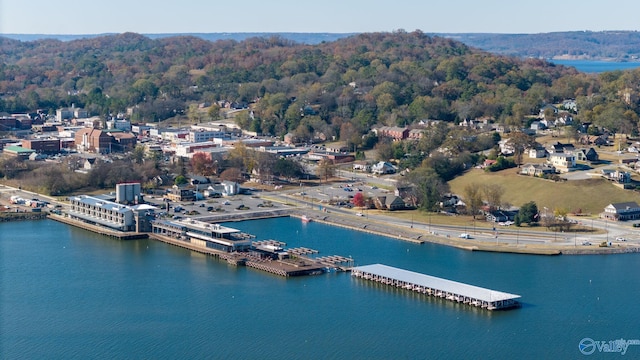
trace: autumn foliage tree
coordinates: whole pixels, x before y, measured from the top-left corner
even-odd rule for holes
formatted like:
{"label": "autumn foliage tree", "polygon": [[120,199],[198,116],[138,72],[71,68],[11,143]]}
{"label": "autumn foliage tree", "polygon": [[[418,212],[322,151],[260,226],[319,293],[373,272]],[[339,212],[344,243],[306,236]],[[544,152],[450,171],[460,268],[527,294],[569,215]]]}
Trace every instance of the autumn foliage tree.
{"label": "autumn foliage tree", "polygon": [[353,204],[357,207],[364,207],[366,202],[364,195],[360,192],[359,192],[355,194],[353,198]]}
{"label": "autumn foliage tree", "polygon": [[193,171],[196,174],[204,176],[208,176],[215,175],[217,171],[217,164],[213,162],[211,155],[207,153],[201,152],[196,152],[190,160],[190,164]]}

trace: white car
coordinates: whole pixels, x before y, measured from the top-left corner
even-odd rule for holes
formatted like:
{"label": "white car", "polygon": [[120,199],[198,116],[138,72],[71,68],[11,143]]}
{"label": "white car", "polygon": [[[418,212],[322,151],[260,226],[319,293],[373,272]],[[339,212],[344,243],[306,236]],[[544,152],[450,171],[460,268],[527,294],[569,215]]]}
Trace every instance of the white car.
{"label": "white car", "polygon": [[471,236],[467,233],[463,233],[459,235],[459,238],[467,239],[471,239]]}
{"label": "white car", "polygon": [[364,214],[360,212],[358,212],[357,211],[356,216],[360,216],[360,217],[364,216]]}
{"label": "white car", "polygon": [[618,237],[617,236],[616,241],[622,241],[622,242],[626,241],[626,238],[622,237]]}

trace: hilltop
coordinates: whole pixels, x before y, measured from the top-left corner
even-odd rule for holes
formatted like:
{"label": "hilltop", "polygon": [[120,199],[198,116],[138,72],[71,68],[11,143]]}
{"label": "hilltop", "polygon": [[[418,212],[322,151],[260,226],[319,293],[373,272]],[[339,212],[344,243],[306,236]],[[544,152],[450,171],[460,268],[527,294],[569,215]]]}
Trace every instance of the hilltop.
{"label": "hilltop", "polygon": [[[569,32],[561,32],[526,34],[463,33],[427,33],[431,36],[451,38],[465,44],[491,53],[525,58],[529,57],[551,59],[561,58],[568,59],[606,60],[619,61],[637,61],[640,57],[640,34],[636,31],[573,31]],[[261,33],[170,33],[142,34],[151,39],[156,39],[185,36],[191,36],[210,41],[227,40],[242,41],[252,38],[263,38],[280,37],[301,44],[313,45],[325,42],[332,42],[340,39],[357,35],[357,33]],[[0,34],[0,36],[21,41],[34,41],[48,39],[67,41],[92,38],[118,34]]]}

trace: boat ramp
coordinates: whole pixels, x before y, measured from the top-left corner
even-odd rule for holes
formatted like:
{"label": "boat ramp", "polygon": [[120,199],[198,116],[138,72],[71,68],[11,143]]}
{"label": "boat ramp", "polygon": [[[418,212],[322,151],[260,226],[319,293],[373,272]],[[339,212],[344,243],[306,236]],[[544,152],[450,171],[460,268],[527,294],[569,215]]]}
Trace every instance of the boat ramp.
{"label": "boat ramp", "polygon": [[373,281],[440,298],[490,310],[496,310],[517,307],[521,304],[517,301],[521,295],[512,294],[484,288],[418,273],[381,264],[369,265],[351,268],[351,274],[355,277]]}

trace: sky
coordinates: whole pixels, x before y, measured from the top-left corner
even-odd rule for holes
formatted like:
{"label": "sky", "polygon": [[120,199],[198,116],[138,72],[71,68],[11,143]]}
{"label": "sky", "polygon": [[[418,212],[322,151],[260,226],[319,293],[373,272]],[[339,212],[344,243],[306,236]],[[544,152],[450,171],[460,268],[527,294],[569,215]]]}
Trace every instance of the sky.
{"label": "sky", "polygon": [[272,32],[312,32],[339,33],[388,32],[402,29],[407,31],[420,30],[426,33],[540,33],[566,31],[640,30],[640,0],[614,0],[610,2],[591,0],[545,0],[529,1],[507,0],[322,0],[318,1],[298,0],[244,0],[240,1],[202,0],[111,0],[107,1],[49,0],[0,0],[0,34],[95,34],[133,32],[145,34],[166,33]]}

